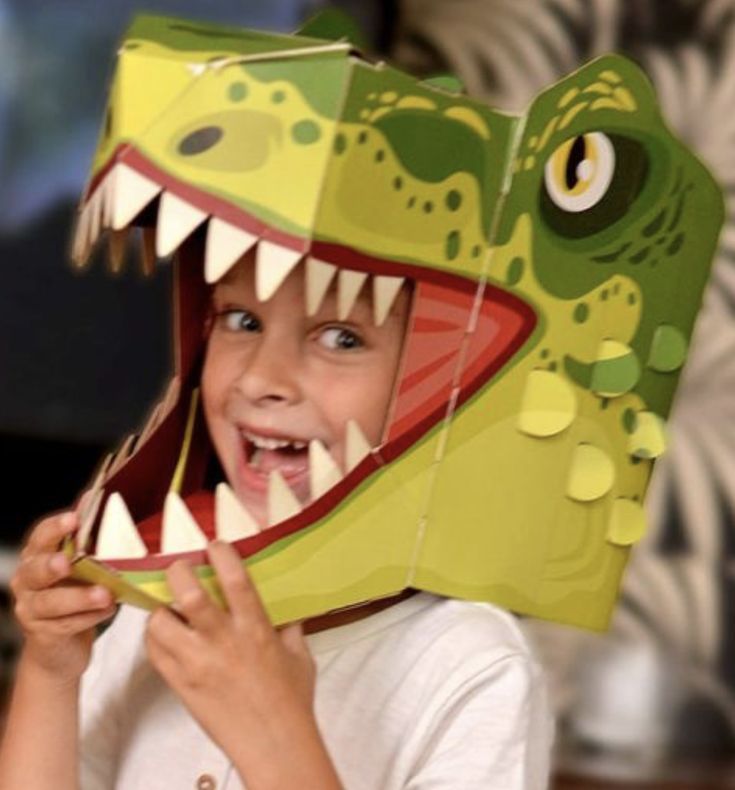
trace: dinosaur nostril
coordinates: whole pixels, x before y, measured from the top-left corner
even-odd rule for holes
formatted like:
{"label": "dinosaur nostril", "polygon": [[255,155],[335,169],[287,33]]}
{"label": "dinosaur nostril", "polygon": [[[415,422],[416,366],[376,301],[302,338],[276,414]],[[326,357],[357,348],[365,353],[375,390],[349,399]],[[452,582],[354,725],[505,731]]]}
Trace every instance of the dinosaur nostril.
{"label": "dinosaur nostril", "polygon": [[178,151],[183,155],[189,156],[199,154],[211,148],[217,144],[223,136],[224,132],[220,126],[206,126],[198,129],[192,132],[182,139],[178,146]]}

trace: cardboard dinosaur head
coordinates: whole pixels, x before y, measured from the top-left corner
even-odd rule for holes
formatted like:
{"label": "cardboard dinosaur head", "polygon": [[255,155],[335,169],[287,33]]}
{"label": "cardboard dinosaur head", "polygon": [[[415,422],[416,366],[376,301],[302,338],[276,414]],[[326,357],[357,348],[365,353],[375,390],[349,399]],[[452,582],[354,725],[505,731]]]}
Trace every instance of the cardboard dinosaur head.
{"label": "cardboard dinosaur head", "polygon": [[[630,548],[645,530],[642,501],[655,458],[665,449],[664,428],[705,283],[723,214],[721,195],[707,170],[664,126],[650,85],[635,64],[617,55],[599,58],[541,94],[520,118],[494,111],[481,102],[362,57],[349,42],[304,35],[275,35],[144,15],[134,21],[119,51],[106,117],[79,216],[73,256],[80,267],[104,230],[109,236],[113,266],[119,265],[122,242],[131,226],[141,227],[144,267],[175,253],[176,376],[145,427],[101,468],[83,509],[83,525],[73,548],[78,576],[108,584],[120,598],[146,607],[170,599],[163,572],[175,557],[188,556],[205,583],[214,587],[203,546],[215,533],[231,541],[246,563],[274,623],[303,618],[414,588],[448,596],[490,601],[519,612],[600,629],[607,623]],[[227,486],[208,491],[203,482],[212,451],[197,399],[209,288],[246,254],[253,255],[258,299],[268,300],[296,267],[303,267],[306,307],[312,312],[330,286],[348,311],[357,291],[369,289],[377,324],[384,319],[402,282],[412,281],[412,306],[385,434],[374,448],[349,424],[347,467],[339,468],[317,448],[311,453],[312,501],[301,509],[280,480],[271,485],[271,526],[259,532]]]}

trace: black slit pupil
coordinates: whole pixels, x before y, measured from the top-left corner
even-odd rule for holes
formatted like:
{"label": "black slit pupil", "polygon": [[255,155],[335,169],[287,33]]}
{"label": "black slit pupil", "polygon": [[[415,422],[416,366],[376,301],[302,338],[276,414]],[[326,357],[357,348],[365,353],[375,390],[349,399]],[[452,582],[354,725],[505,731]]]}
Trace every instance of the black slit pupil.
{"label": "black slit pupil", "polygon": [[565,171],[565,180],[567,188],[572,191],[579,181],[577,174],[578,166],[585,159],[586,151],[585,141],[583,136],[577,136],[570,149]]}

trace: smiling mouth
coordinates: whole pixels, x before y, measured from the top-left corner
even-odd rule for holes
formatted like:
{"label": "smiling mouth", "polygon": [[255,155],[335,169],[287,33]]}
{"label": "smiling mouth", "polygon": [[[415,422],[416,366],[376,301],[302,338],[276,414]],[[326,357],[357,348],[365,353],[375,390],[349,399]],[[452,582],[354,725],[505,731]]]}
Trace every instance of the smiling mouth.
{"label": "smiling mouth", "polygon": [[[339,464],[319,439],[271,437],[243,431],[242,473],[255,475],[267,491],[267,527],[263,530],[225,482],[214,492],[187,492],[186,503],[174,490],[165,495],[162,513],[136,508],[130,480],[141,481],[140,465],[155,463],[155,451],[174,438],[171,426],[174,417],[189,407],[178,375],[138,436],[128,437],[117,454],[103,465],[81,512],[76,548],[118,570],[161,569],[183,555],[203,559],[207,541],[214,536],[232,543],[243,558],[252,555],[282,538],[319,522],[363,482],[399,457],[491,379],[525,342],[537,323],[533,308],[504,289],[444,270],[376,258],[340,244],[296,237],[277,229],[225,201],[171,177],[130,145],[121,147],[88,188],[79,213],[71,257],[80,269],[85,266],[98,239],[107,232],[112,270],[121,269],[127,236],[133,225],[143,228],[142,269],[151,274],[157,259],[171,256],[192,234],[206,231],[204,274],[208,283],[217,282],[253,247],[257,299],[268,301],[297,266],[304,265],[304,296],[307,315],[316,314],[330,286],[336,281],[338,318],[345,321],[363,289],[371,293],[374,324],[383,324],[405,280],[414,283],[412,308],[386,432],[379,446],[373,448],[354,419],[347,423],[343,445],[344,457]],[[303,505],[289,483],[308,478],[308,501]]]}

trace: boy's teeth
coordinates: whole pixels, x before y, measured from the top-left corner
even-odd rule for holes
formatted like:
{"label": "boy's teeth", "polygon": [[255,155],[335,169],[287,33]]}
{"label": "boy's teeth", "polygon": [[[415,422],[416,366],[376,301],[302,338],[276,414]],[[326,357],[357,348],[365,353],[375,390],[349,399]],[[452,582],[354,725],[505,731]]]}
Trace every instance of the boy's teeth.
{"label": "boy's teeth", "polygon": [[200,550],[206,548],[207,538],[200,529],[196,521],[179,495],[172,491],[167,494],[164,505],[161,539],[161,553],[166,554]]}
{"label": "boy's teeth", "polygon": [[338,277],[337,314],[340,321],[347,319],[356,301],[360,291],[367,277],[367,273],[344,269],[340,269]]}
{"label": "boy's teeth", "polygon": [[268,491],[268,522],[269,526],[279,523],[297,514],[301,511],[301,506],[297,498],[283,478],[278,470],[274,470],[270,473]]}
{"label": "boy's teeth", "polygon": [[216,217],[212,217],[208,226],[205,256],[205,278],[208,283],[216,283],[257,241],[257,237],[235,226]]}
{"label": "boy's teeth", "polygon": [[354,469],[372,450],[370,444],[357,423],[353,420],[349,420],[346,429],[345,452],[345,470],[347,474]]}
{"label": "boy's teeth", "polygon": [[248,432],[243,432],[243,436],[254,445],[257,449],[276,450],[291,447],[296,450],[300,450],[306,448],[306,442],[294,440],[284,440],[266,437],[262,437]]}
{"label": "boy's teeth", "polygon": [[312,316],[317,313],[328,290],[337,269],[336,265],[324,262],[310,256],[306,259],[305,280],[305,290],[306,310],[307,316]]}
{"label": "boy's teeth", "polygon": [[95,550],[95,556],[99,559],[124,559],[145,557],[148,553],[125,504],[119,493],[115,492],[108,499],[100,527]]}
{"label": "boy's teeth", "polygon": [[242,504],[229,486],[225,483],[221,483],[216,487],[215,496],[215,521],[217,538],[229,542],[240,540],[256,534],[260,531],[258,524]]}
{"label": "boy's teeth", "polygon": [[266,240],[261,240],[258,244],[256,259],[255,286],[257,300],[261,302],[268,301],[302,257],[303,253]]}
{"label": "boy's teeth", "polygon": [[164,192],[161,198],[158,210],[156,245],[156,252],[159,257],[165,257],[173,253],[186,238],[207,218],[207,214],[170,192]]}
{"label": "boy's teeth", "polygon": [[108,186],[107,193],[108,207],[107,211],[111,227],[115,230],[120,230],[124,228],[162,191],[161,185],[141,174],[123,163],[118,163],[108,176]]}
{"label": "boy's teeth", "polygon": [[341,480],[342,475],[335,461],[322,443],[314,438],[309,445],[309,468],[311,499],[316,500]]}

